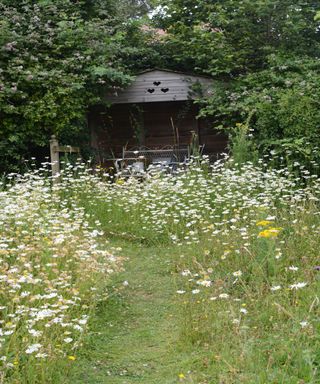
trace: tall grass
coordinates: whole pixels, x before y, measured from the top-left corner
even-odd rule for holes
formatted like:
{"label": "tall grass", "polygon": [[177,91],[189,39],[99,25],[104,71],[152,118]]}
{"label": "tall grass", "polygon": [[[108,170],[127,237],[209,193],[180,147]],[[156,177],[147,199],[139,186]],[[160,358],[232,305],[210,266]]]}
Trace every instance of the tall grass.
{"label": "tall grass", "polygon": [[50,180],[36,172],[16,178],[14,182],[0,193],[0,279],[1,283],[0,298],[0,360],[1,368],[0,383],[64,383],[68,369],[77,357],[77,351],[80,346],[91,314],[97,302],[103,298],[106,277],[119,268],[119,261],[109,252],[105,242],[102,238],[103,232],[97,227],[91,229],[84,209],[60,196],[59,192],[51,189]]}
{"label": "tall grass", "polygon": [[248,383],[318,383],[320,379],[318,363],[320,347],[319,332],[320,275],[319,256],[320,214],[319,205],[320,181],[316,176],[302,171],[300,179],[287,169],[271,169],[261,160],[257,166],[245,162],[239,170],[230,160],[218,162],[212,165],[196,162],[187,169],[171,174],[146,175],[144,181],[119,179],[114,183],[101,182],[96,176],[87,176],[90,183],[69,185],[67,189],[73,193],[87,210],[100,219],[105,230],[117,235],[159,245],[174,243],[180,250],[180,256],[176,262],[177,276],[176,307],[181,316],[180,347],[191,351],[200,348],[206,352],[202,363],[196,362],[189,372],[181,374],[180,381],[198,383],[199,377],[192,371],[202,371],[202,376],[212,380],[202,382]]}
{"label": "tall grass", "polygon": [[[117,259],[110,255],[99,239],[102,234],[161,246],[175,244],[179,256],[175,263],[177,290],[171,294],[175,297],[177,312],[181,314],[180,347],[190,351],[203,350],[203,361],[181,374],[180,381],[194,383],[204,377],[203,382],[244,383],[319,383],[319,287],[320,181],[318,177],[302,171],[300,177],[286,169],[271,169],[261,159],[256,166],[248,162],[237,168],[231,160],[222,160],[210,165],[204,160],[198,160],[173,174],[161,172],[146,173],[144,179],[118,177],[114,182],[102,171],[94,172],[83,164],[68,166],[61,173],[61,183],[51,189],[49,179],[35,172],[19,180],[0,195],[2,231],[1,240],[1,278],[5,285],[1,299],[3,380],[14,383],[44,383],[49,372],[57,374],[57,364],[72,365],[91,309],[99,298],[101,277],[117,269]],[[193,370],[202,372],[197,377]]]}

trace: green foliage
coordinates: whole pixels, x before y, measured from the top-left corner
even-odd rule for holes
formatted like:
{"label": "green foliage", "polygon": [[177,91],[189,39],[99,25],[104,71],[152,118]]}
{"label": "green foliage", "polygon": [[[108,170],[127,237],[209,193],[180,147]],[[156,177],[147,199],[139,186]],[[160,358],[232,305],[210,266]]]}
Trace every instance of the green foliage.
{"label": "green foliage", "polygon": [[319,24],[315,17],[317,9],[314,1],[306,1],[297,6],[296,2],[289,0],[269,0],[265,1],[255,0],[244,0],[235,4],[234,0],[198,0],[194,1],[186,0],[172,0],[163,2],[166,7],[164,12],[155,17],[158,24],[168,29],[172,36],[169,40],[170,46],[175,49],[180,63],[191,64],[199,70],[216,76],[235,75],[251,72],[264,68],[268,62],[268,56],[273,53],[286,52],[293,52],[297,55],[306,54],[316,57],[319,47],[319,32],[317,28]]}
{"label": "green foliage", "polygon": [[236,3],[232,0],[199,0],[195,1],[181,0],[165,1],[165,8],[155,16],[155,22],[168,29],[167,47],[174,60],[172,66],[177,65],[184,69],[192,69],[201,73],[209,74],[221,82],[215,82],[211,97],[206,100],[200,99],[199,103],[202,108],[200,116],[212,116],[215,128],[228,131],[238,122],[244,123],[250,115],[250,127],[253,131],[255,143],[263,154],[271,148],[290,161],[299,160],[310,166],[319,160],[320,130],[319,98],[320,68],[318,59],[320,52],[320,28],[319,7],[311,0],[298,3],[291,0],[244,0]]}
{"label": "green foliage", "polygon": [[[1,145],[0,172],[8,168],[9,164],[16,163],[34,147],[47,145],[49,136],[54,133],[60,135],[70,131],[79,132],[84,125],[87,110],[90,105],[98,101],[102,87],[124,86],[131,80],[117,51],[123,42],[121,34],[114,26],[115,21],[109,6],[110,15],[98,18],[96,5],[86,0],[76,4],[70,1],[48,1],[30,2],[26,1],[19,7],[7,2],[0,3],[0,41],[1,45],[0,56],[1,63],[0,78],[0,114],[1,122],[0,129]],[[104,11],[107,12],[108,8],[105,1]],[[91,15],[97,16],[91,19]]]}
{"label": "green foliage", "polygon": [[[313,167],[315,163],[319,161],[320,131],[319,99],[320,95],[320,68],[317,62],[308,58],[296,59],[273,57],[270,63],[270,68],[248,76],[243,80],[238,82],[238,88],[228,94],[226,101],[230,110],[229,118],[233,110],[234,119],[237,114],[244,118],[254,110],[250,125],[254,132],[256,142],[262,152],[273,149],[280,155],[284,156],[289,163],[296,160],[301,161],[309,167]],[[227,119],[224,124],[228,124]]]}
{"label": "green foliage", "polygon": [[[232,0],[164,0],[158,8],[158,0],[93,0],[65,1],[60,0],[16,1],[2,0],[0,7],[0,173],[13,169],[25,158],[47,146],[49,136],[53,133],[73,144],[89,141],[85,115],[92,104],[103,104],[103,96],[108,89],[125,87],[131,80],[131,75],[148,68],[159,67],[210,75],[215,79],[211,98],[198,100],[202,116],[211,116],[214,127],[227,131],[237,123],[244,123],[254,110],[250,122],[256,144],[261,154],[272,148],[281,154],[281,143],[292,143],[290,159],[298,159],[309,163],[318,161],[320,115],[319,110],[319,85],[320,25],[319,8],[313,0],[296,3],[292,0],[243,0],[236,3]],[[166,33],[160,36],[153,27],[164,28]],[[146,16],[152,8],[156,9],[150,22]],[[282,146],[282,155],[287,158],[287,146]],[[308,156],[302,155],[304,146],[308,146]]]}
{"label": "green foliage", "polygon": [[250,129],[248,123],[246,124],[237,123],[235,128],[231,130],[229,134],[230,146],[231,151],[234,162],[240,167],[244,164],[250,161],[256,162],[258,158],[257,150],[254,143],[251,138],[253,134],[250,134]]}

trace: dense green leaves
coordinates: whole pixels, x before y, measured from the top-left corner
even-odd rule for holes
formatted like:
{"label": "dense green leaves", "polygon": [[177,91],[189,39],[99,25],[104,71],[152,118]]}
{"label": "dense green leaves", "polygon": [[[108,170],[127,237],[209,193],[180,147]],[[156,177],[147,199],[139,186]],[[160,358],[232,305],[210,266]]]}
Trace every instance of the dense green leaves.
{"label": "dense green leaves", "polygon": [[[132,75],[144,69],[158,67],[209,75],[216,79],[211,99],[199,100],[202,115],[211,116],[214,126],[231,132],[237,123],[248,123],[253,131],[257,147],[261,150],[292,147],[302,149],[308,147],[310,153],[315,153],[313,147],[320,144],[319,86],[320,82],[320,7],[317,1],[311,0],[296,1],[292,0],[114,0],[30,0],[18,1],[0,0],[0,172],[34,152],[34,148],[47,145],[49,136],[53,133],[79,144],[81,140],[80,132],[85,132],[86,114],[91,105],[102,102],[100,97],[106,89],[124,87],[131,81]],[[145,16],[154,6],[152,21]],[[163,28],[162,34],[155,28]]]}
{"label": "dense green leaves", "polygon": [[202,107],[201,115],[212,117],[214,126],[232,133],[237,123],[242,122],[250,125],[258,148],[262,151],[274,149],[283,154],[288,152],[296,154],[300,161],[319,161],[320,131],[319,98],[320,94],[320,30],[319,3],[312,0],[297,1],[289,0],[195,0],[168,0],[155,18],[155,22],[164,27],[170,32],[166,43],[174,61],[172,65],[210,75],[221,82],[215,82],[212,97],[207,100],[198,100]]}
{"label": "dense green leaves", "polygon": [[[171,44],[177,48],[180,53],[180,60],[192,60],[195,66],[199,65],[198,58],[205,54],[207,59],[202,61],[199,70],[215,75],[222,73],[234,75],[246,73],[264,68],[268,63],[268,56],[273,53],[284,52],[290,52],[298,55],[307,54],[316,58],[319,51],[319,22],[315,19],[318,9],[315,1],[309,0],[298,2],[290,0],[243,0],[239,1],[229,0],[170,0],[165,2],[167,7],[156,19],[158,23],[168,29],[172,36]],[[197,50],[199,55],[195,55]]]}
{"label": "dense green leaves", "polygon": [[[115,25],[115,19],[112,13],[106,18],[107,10],[113,11],[110,3],[104,1],[104,7],[98,11],[97,2],[83,1],[78,2],[66,1],[47,1],[25,1],[22,6],[16,7],[10,2],[0,2],[0,58],[1,62],[0,79],[0,137],[2,149],[0,156],[3,170],[13,158],[23,157],[29,147],[46,145],[51,134],[63,135],[65,131],[79,131],[84,123],[88,107],[98,99],[101,87],[125,86],[131,79],[119,54],[123,41],[121,35]],[[104,16],[91,18],[104,10]]]}

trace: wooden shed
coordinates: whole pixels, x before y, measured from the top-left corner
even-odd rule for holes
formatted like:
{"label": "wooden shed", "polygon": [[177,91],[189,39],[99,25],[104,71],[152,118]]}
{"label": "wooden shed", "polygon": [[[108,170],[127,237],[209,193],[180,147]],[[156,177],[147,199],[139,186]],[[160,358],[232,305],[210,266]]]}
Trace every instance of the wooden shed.
{"label": "wooden shed", "polygon": [[121,157],[123,153],[123,148],[132,149],[147,148],[151,150],[156,150],[187,147],[191,144],[192,138],[196,135],[204,153],[209,155],[213,158],[226,149],[227,141],[225,136],[215,131],[209,121],[205,119],[197,119],[199,109],[194,100],[199,94],[208,95],[212,88],[212,80],[204,76],[198,76],[166,70],[155,69],[142,72],[137,75],[133,83],[126,89],[105,95],[105,100],[111,104],[109,108],[98,106],[92,109],[89,115],[89,125],[91,130],[92,146],[96,151],[99,161],[103,163],[109,157]]}

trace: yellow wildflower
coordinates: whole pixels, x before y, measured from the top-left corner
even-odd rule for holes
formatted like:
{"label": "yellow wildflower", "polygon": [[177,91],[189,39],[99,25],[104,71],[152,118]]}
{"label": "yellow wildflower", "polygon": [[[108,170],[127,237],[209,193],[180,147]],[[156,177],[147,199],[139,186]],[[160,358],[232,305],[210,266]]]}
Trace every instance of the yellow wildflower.
{"label": "yellow wildflower", "polygon": [[76,357],[74,356],[68,356],[68,359],[72,361],[76,360]]}
{"label": "yellow wildflower", "polygon": [[178,379],[184,379],[185,377],[186,376],[182,373],[179,373],[178,377],[180,378]]}
{"label": "yellow wildflower", "polygon": [[271,221],[267,220],[262,220],[258,222],[255,224],[258,226],[266,226],[272,223]]}
{"label": "yellow wildflower", "polygon": [[272,227],[271,228],[264,230],[259,233],[258,237],[269,238],[277,237],[279,233],[283,228],[279,227],[276,228]]}

